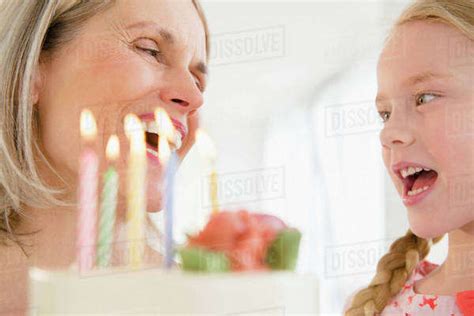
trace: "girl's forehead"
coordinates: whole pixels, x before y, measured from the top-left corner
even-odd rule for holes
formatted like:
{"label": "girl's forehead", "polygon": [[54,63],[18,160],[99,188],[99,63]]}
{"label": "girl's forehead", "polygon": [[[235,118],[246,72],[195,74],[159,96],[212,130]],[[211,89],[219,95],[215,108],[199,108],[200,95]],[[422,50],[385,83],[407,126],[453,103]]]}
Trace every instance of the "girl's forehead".
{"label": "girl's forehead", "polygon": [[456,71],[461,70],[456,67],[459,63],[460,57],[458,53],[458,47],[473,46],[472,41],[462,33],[453,27],[443,23],[427,21],[414,21],[396,27],[388,40],[380,57],[377,70],[378,72],[379,80],[390,79],[404,79],[425,74],[455,75]]}

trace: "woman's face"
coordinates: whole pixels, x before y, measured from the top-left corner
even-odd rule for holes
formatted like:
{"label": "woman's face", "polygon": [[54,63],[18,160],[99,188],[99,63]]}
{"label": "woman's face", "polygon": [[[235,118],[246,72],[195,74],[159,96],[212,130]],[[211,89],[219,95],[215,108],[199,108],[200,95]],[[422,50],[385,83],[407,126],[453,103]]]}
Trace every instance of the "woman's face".
{"label": "woman's face", "polygon": [[394,36],[388,43],[381,56],[378,67],[378,84],[377,109],[385,121],[381,136],[384,162],[397,189],[407,207],[410,225],[414,233],[421,237],[428,238],[438,236],[466,225],[473,221],[474,191],[474,120],[474,94],[473,85],[474,81],[473,42],[456,29],[441,23],[420,22],[407,23],[397,28]]}
{"label": "woman's face", "polygon": [[[71,184],[72,192],[76,190],[78,163],[81,147],[79,124],[80,113],[85,108],[91,109],[96,119],[98,127],[97,150],[105,168],[105,150],[108,139],[114,133],[120,138],[121,157],[116,164],[122,177],[120,195],[124,194],[127,160],[129,144],[123,128],[124,117],[129,113],[134,113],[145,122],[153,121],[154,110],[158,107],[164,108],[170,116],[183,141],[182,147],[177,152],[182,159],[194,142],[194,133],[198,123],[197,111],[203,103],[203,93],[206,83],[206,48],[204,27],[196,9],[191,0],[145,0],[135,1],[119,0],[111,8],[89,19],[72,39],[49,55],[42,56],[37,104],[40,120],[40,131],[43,150],[55,169]],[[153,133],[147,134],[148,162],[148,211],[160,210],[160,198],[157,190],[161,172],[156,156],[156,138]]]}

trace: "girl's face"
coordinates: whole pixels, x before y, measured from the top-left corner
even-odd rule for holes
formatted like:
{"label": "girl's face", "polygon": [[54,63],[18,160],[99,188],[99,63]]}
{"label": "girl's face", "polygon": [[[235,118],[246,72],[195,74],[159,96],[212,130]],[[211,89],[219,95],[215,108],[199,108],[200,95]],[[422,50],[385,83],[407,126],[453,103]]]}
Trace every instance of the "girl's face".
{"label": "girl's face", "polygon": [[[82,110],[87,107],[93,112],[98,124],[97,150],[105,168],[105,150],[108,139],[114,133],[120,138],[121,154],[117,166],[121,173],[121,197],[125,193],[126,163],[129,150],[129,143],[123,129],[123,119],[129,113],[134,113],[144,122],[153,121],[154,110],[160,106],[167,111],[182,139],[182,146],[177,153],[182,159],[194,142],[194,133],[198,123],[197,111],[203,103],[203,93],[206,83],[206,51],[204,27],[196,9],[191,0],[145,0],[135,1],[119,0],[111,8],[93,17],[85,23],[76,36],[51,54],[45,53],[42,60],[37,88],[37,107],[39,112],[41,141],[43,149],[53,166],[71,186],[71,192],[75,192],[77,180],[78,159],[81,149],[79,118]],[[157,135],[151,130],[147,133],[148,163],[148,211],[160,210],[160,197],[157,191],[161,169],[156,159]]]}
{"label": "girl's face", "polygon": [[378,85],[377,108],[385,123],[380,137],[383,149],[383,159],[391,177],[408,210],[409,221],[412,231],[420,237],[429,238],[441,235],[455,229],[460,228],[474,221],[474,140],[474,64],[473,59],[474,43],[455,28],[441,23],[419,21],[408,23],[397,28],[393,37],[389,41],[381,56],[378,67]]}

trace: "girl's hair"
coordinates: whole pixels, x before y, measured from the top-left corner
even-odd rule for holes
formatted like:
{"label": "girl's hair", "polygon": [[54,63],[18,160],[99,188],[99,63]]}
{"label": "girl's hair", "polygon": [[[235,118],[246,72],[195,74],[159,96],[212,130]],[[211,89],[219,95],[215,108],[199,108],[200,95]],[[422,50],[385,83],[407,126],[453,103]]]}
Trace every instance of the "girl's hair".
{"label": "girl's hair", "polygon": [[[30,1],[0,0],[0,244],[5,244],[11,241],[18,241],[14,233],[20,219],[22,205],[29,205],[37,207],[46,207],[54,205],[65,205],[58,196],[62,189],[51,187],[41,179],[38,168],[38,159],[54,172],[54,170],[40,150],[38,131],[38,115],[31,97],[32,80],[42,52],[54,50],[73,38],[88,19],[112,6],[115,0],[40,0]],[[198,0],[193,1],[206,31],[206,47],[209,56],[209,34],[206,20]]]}
{"label": "girl's hair", "polygon": [[[421,239],[408,230],[406,235],[396,240],[391,246],[388,253],[381,258],[377,266],[376,274],[367,288],[361,290],[354,296],[350,306],[346,312],[346,316],[359,315],[372,316],[377,313],[381,313],[389,302],[401,289],[419,262],[428,255],[431,245],[439,241],[442,237],[431,240]],[[399,26],[414,21],[438,22],[447,24],[459,30],[470,39],[474,39],[474,0],[419,0],[410,5],[401,15],[395,25],[394,30]]]}

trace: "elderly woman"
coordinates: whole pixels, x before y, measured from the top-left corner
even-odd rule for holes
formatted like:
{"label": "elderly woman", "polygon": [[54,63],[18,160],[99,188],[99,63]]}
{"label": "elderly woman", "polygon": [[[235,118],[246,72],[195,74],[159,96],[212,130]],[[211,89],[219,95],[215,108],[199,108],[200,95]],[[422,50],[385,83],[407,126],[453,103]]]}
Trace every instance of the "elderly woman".
{"label": "elderly woman", "polygon": [[[96,116],[99,135],[96,148],[103,162],[106,143],[111,134],[117,134],[122,148],[127,148],[128,144],[123,128],[125,114],[134,113],[145,122],[153,119],[152,113],[156,107],[163,107],[170,115],[182,138],[182,144],[176,151],[182,160],[194,142],[194,135],[198,122],[198,110],[203,103],[203,94],[206,84],[206,62],[208,58],[208,36],[205,18],[197,0],[54,0],[26,1],[2,0],[0,11],[0,84],[0,242],[0,313],[23,313],[27,305],[27,267],[33,265],[45,268],[65,268],[75,261],[76,203],[78,159],[81,148],[79,117],[82,110],[87,107]],[[148,130],[148,211],[160,210],[160,196],[154,193],[153,185],[161,174],[160,166],[156,162],[156,134]],[[151,262],[159,261],[161,257],[148,247],[145,256]],[[123,226],[125,216],[123,207],[118,208],[117,227]],[[117,162],[120,171],[126,170],[127,154]],[[119,196],[124,197],[124,190],[120,189]]]}

